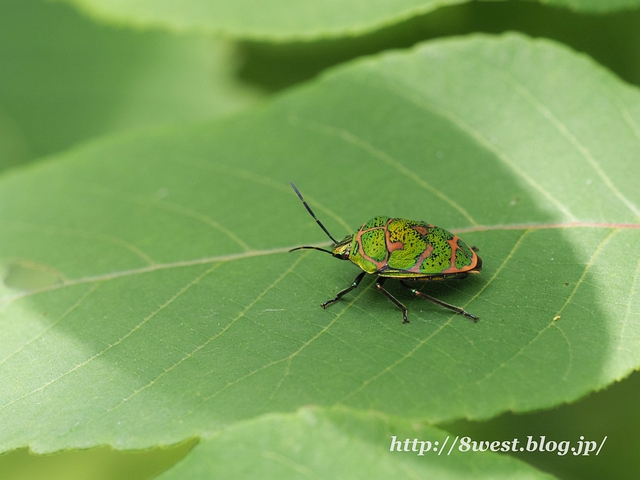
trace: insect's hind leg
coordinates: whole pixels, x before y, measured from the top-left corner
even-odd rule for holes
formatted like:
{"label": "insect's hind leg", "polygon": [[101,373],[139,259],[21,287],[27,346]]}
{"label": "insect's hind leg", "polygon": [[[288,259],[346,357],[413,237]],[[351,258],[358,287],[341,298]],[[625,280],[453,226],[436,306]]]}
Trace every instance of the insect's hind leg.
{"label": "insect's hind leg", "polygon": [[404,287],[409,289],[412,293],[418,297],[423,298],[443,307],[447,308],[457,313],[467,317],[471,319],[475,322],[477,322],[478,318],[461,308],[447,303],[442,301],[423,293],[409,285],[404,282],[405,281],[400,280],[400,282]]}
{"label": "insect's hind leg", "polygon": [[322,308],[325,309],[330,305],[338,301],[346,294],[357,287],[365,275],[367,273],[363,271],[356,277],[350,286],[344,289],[337,294],[335,298],[326,301],[321,304]]}
{"label": "insect's hind leg", "polygon": [[403,323],[410,323],[407,317],[407,308],[390,293],[382,287],[386,279],[385,277],[379,277],[376,283],[376,288],[382,293],[390,300],[402,311],[403,319]]}

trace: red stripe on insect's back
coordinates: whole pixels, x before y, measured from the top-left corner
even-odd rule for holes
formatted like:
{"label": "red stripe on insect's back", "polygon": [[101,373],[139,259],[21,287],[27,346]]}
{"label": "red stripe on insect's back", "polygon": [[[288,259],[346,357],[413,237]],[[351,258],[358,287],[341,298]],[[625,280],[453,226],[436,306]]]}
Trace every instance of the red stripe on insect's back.
{"label": "red stripe on insect's back", "polygon": [[425,249],[418,258],[415,265],[408,270],[409,272],[416,273],[422,273],[420,269],[424,260],[430,256],[433,250],[433,245],[427,243],[427,247]]}
{"label": "red stripe on insect's back", "polygon": [[468,271],[473,269],[477,264],[477,256],[475,252],[471,249],[472,257],[472,261],[470,266],[466,266],[462,268],[457,268],[456,266],[457,254],[458,250],[461,250],[458,244],[459,238],[458,236],[454,235],[453,239],[447,240],[452,249],[450,267],[443,271],[442,273],[456,273]]}
{"label": "red stripe on insect's back", "polygon": [[394,219],[390,218],[384,227],[385,233],[385,239],[387,250],[387,263],[389,258],[390,253],[396,250],[403,249],[404,245],[402,241],[392,242],[390,238],[390,231],[388,227]]}
{"label": "red stripe on insect's back", "polygon": [[389,252],[387,251],[385,259],[380,261],[374,259],[367,255],[364,250],[362,243],[362,238],[361,238],[363,234],[374,230],[383,229],[386,231],[386,226],[382,227],[372,227],[365,230],[362,226],[355,236],[356,243],[358,247],[358,251],[361,257],[368,261],[376,266],[376,271],[380,271],[382,269],[387,266],[389,256]]}
{"label": "red stripe on insect's back", "polygon": [[[428,229],[427,228],[420,225],[415,225],[411,226],[411,228],[418,232],[421,236],[426,237],[428,233]],[[426,225],[429,226],[431,225]]]}
{"label": "red stripe on insect's back", "polygon": [[[471,261],[471,265],[470,265],[459,270],[460,271],[468,271],[472,270],[476,268],[478,264],[478,256],[474,250],[469,247],[469,249],[472,255]],[[456,244],[457,246],[459,241],[464,243],[465,242],[460,239],[457,235],[453,237]]]}
{"label": "red stripe on insect's back", "polygon": [[472,261],[471,266],[464,270],[466,270],[466,271],[475,269],[477,267],[478,263],[478,256],[475,251],[471,250],[472,254]]}

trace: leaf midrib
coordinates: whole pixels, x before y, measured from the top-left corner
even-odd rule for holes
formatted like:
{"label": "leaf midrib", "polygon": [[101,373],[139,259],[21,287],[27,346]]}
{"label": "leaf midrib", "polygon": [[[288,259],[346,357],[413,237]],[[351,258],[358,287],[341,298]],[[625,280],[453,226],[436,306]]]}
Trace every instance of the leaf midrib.
{"label": "leaf midrib", "polygon": [[[163,270],[195,266],[221,262],[225,262],[263,256],[286,253],[300,245],[261,250],[252,250],[244,252],[165,263],[157,263],[137,268],[71,279],[65,279],[58,283],[42,288],[21,291],[0,297],[0,303],[8,302],[5,307],[17,300],[27,297],[64,288],[85,284],[108,281],[121,278]],[[558,222],[543,224],[479,225],[451,229],[451,233],[472,233],[490,231],[539,230],[555,230],[575,228],[596,228],[626,230],[640,229],[640,224],[626,223],[584,222],[577,221],[575,222]],[[329,246],[331,242],[317,242],[309,245],[323,247]]]}

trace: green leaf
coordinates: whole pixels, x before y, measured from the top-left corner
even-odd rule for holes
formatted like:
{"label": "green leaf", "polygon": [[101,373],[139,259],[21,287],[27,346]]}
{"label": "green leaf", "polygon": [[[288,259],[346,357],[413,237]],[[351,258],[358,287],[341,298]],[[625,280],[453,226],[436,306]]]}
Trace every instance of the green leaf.
{"label": "green leaf", "polygon": [[[406,53],[391,53],[353,63],[252,112],[220,122],[105,140],[58,156],[0,180],[0,263],[5,281],[0,288],[0,385],[0,446],[4,450],[26,445],[40,452],[105,444],[126,449],[173,443],[270,412],[292,412],[306,404],[339,405],[432,422],[464,418],[488,418],[506,410],[527,411],[567,403],[624,377],[639,366],[639,213],[640,95],[588,59],[556,44],[511,34],[499,37],[480,36],[428,43]],[[383,214],[424,220],[459,233],[469,244],[479,246],[484,272],[459,282],[423,285],[424,291],[481,317],[477,324],[421,299],[388,282],[390,291],[408,306],[411,323],[403,326],[398,308],[377,292],[369,278],[340,302],[323,311],[318,305],[349,284],[360,270],[315,251],[287,252],[291,247],[327,241],[287,184],[293,179],[334,237],[352,233],[372,216]]]}
{"label": "green leaf", "polygon": [[595,13],[614,12],[619,10],[636,9],[640,6],[640,2],[637,0],[542,0],[541,3],[546,4],[569,8],[577,11]]}
{"label": "green leaf", "polygon": [[69,6],[34,0],[10,0],[0,2],[0,61],[2,68],[0,79],[0,169],[46,154],[61,150],[93,136],[136,128],[208,119],[238,111],[257,101],[257,93],[232,81],[233,66],[229,45],[196,34],[177,36],[158,31],[136,32],[93,24]]}
{"label": "green leaf", "polygon": [[135,2],[106,0],[65,0],[91,15],[106,21],[144,27],[152,26],[181,31],[193,29],[239,37],[273,40],[303,40],[361,34],[408,18],[426,13],[445,5],[464,3],[469,0],[390,0],[370,2],[335,0],[319,2],[301,2],[294,0],[280,0],[257,5],[249,0],[188,0],[177,4],[168,0],[158,1],[139,0]]}
{"label": "green leaf", "polygon": [[[464,479],[471,478],[551,479],[556,477],[537,471],[516,459],[490,452],[484,453],[460,450],[460,440],[436,428],[415,425],[375,413],[362,413],[341,409],[327,410],[316,408],[304,408],[293,414],[274,414],[241,423],[222,431],[195,447],[186,460],[159,477],[160,480],[183,479],[209,479],[214,471],[217,478],[256,478],[258,471],[261,479],[336,478],[363,479],[418,478]],[[493,448],[504,448],[500,442]]]}
{"label": "green leaf", "polygon": [[0,456],[0,479],[5,480],[84,480],[88,479],[97,480],[117,480],[125,478],[131,480],[147,480],[155,477],[182,459],[197,442],[192,440],[170,448],[160,447],[151,449],[128,451],[118,451],[106,446],[83,450],[70,450],[48,455],[35,455],[26,449],[22,449]]}
{"label": "green leaf", "polygon": [[[369,2],[337,0],[318,2],[303,2],[292,0],[281,0],[260,4],[258,9],[251,0],[194,0],[182,1],[179,5],[169,0],[116,1],[112,0],[65,0],[91,15],[104,21],[141,27],[159,27],[178,31],[191,30],[204,31],[236,37],[278,41],[306,40],[359,35],[419,16],[443,7],[464,3],[469,0],[392,0]],[[605,12],[640,7],[640,0],[544,0],[540,2],[588,12]]]}

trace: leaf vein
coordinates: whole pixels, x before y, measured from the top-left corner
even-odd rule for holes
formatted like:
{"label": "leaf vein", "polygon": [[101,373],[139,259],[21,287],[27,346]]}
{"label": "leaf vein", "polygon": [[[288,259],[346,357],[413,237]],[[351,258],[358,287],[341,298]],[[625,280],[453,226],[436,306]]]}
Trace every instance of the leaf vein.
{"label": "leaf vein", "polygon": [[631,308],[632,300],[635,294],[638,283],[638,279],[640,276],[640,259],[639,259],[635,270],[633,280],[630,291],[626,306],[627,307],[627,311],[622,323],[619,336],[620,340],[618,344],[618,351],[622,350],[622,340],[625,336],[625,331],[628,325],[629,318],[632,314]]}
{"label": "leaf vein", "polygon": [[621,201],[637,218],[640,218],[640,210],[618,189],[593,156],[589,150],[576,136],[572,134],[568,127],[548,108],[540,101],[522,84],[512,75],[508,72],[498,69],[504,76],[507,82],[510,83],[516,92],[531,105],[574,147],[593,169],[603,182],[620,202]]}
{"label": "leaf vein", "polygon": [[308,120],[302,120],[297,117],[291,117],[290,121],[295,124],[301,125],[311,130],[339,138],[367,152],[376,158],[394,169],[434,195],[457,211],[469,221],[473,226],[478,224],[468,212],[448,195],[440,191],[390,155],[376,147],[364,139],[344,129],[322,124]]}
{"label": "leaf vein", "polygon": [[400,84],[389,78],[385,78],[384,84],[389,91],[411,102],[415,105],[442,117],[448,120],[462,131],[467,134],[486,150],[492,153],[505,165],[509,168],[526,183],[543,196],[568,218],[575,221],[577,219],[569,209],[565,206],[546,189],[522,169],[517,164],[513,159],[485,137],[477,130],[467,123],[460,117],[452,112],[436,104],[423,96],[418,90],[414,89],[407,91],[410,87],[405,84]]}
{"label": "leaf vein", "polygon": [[65,372],[36,389],[22,395],[0,406],[0,411],[16,402],[30,396],[35,393],[42,391],[47,387],[57,382],[70,374],[75,372],[84,367],[110,350],[120,344],[136,332],[140,330],[148,321],[171,304],[191,287],[196,284],[204,277],[219,267],[222,264],[220,263],[214,265],[203,273],[199,275],[176,293],[151,314],[145,318],[132,329],[116,341],[100,351],[89,357],[88,359]]}
{"label": "leaf vein", "polygon": [[35,336],[22,345],[16,350],[0,361],[0,367],[13,357],[18,354],[34,342],[43,337],[48,332],[65,319],[70,314],[80,306],[82,302],[88,298],[93,293],[97,290],[102,283],[94,283],[87,291],[83,293],[77,301],[72,305],[57,319],[41,331]]}
{"label": "leaf vein", "polygon": [[[293,264],[274,281],[268,286],[248,305],[222,329],[215,335],[184,356],[160,374],[143,386],[137,389],[119,403],[103,413],[100,417],[107,415],[121,406],[132,398],[148,388],[157,382],[161,378],[167,374],[218,338],[232,327],[238,321],[245,316],[247,312],[257,304],[262,298],[291,272],[306,255],[306,253],[298,257]],[[259,372],[284,361],[285,359],[272,361],[230,382],[213,394],[203,399],[201,403],[202,404],[210,400],[228,388]],[[217,268],[217,264],[204,273],[199,278],[203,277]]]}
{"label": "leaf vein", "polygon": [[[508,365],[514,359],[520,355],[524,354],[526,350],[546,332],[551,328],[555,328],[563,335],[569,346],[569,364],[562,379],[568,378],[568,374],[572,367],[572,357],[571,345],[563,331],[556,325],[556,321],[551,319],[548,325],[541,330],[509,358],[505,360],[493,370],[489,372],[475,383],[478,385],[494,375],[500,370]],[[584,280],[591,266],[608,241],[620,230],[614,229],[606,236],[596,249],[587,263],[580,278],[574,287],[573,291],[569,295],[563,306],[559,309],[554,318],[559,317],[562,312],[570,302],[573,297]]]}
{"label": "leaf vein", "polygon": [[[396,360],[391,364],[387,366],[375,375],[366,380],[359,386],[341,399],[340,402],[344,402],[359,392],[363,390],[370,384],[385,374],[390,372],[400,364],[411,357],[414,353],[447,327],[458,315],[454,313],[446,322],[441,325],[429,335],[416,344],[413,348]],[[512,258],[524,239],[531,231],[527,229],[520,237],[508,255],[492,276],[479,292],[468,302],[464,306],[470,303],[475,299],[494,281],[510,259]]]}

